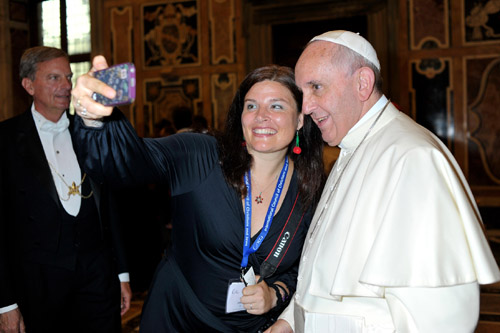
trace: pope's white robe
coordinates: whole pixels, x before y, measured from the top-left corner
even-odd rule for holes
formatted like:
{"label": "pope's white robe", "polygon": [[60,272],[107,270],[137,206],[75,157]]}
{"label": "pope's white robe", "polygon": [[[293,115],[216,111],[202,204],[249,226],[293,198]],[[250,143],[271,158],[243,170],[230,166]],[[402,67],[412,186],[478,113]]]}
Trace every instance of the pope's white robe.
{"label": "pope's white robe", "polygon": [[[299,270],[297,290],[291,303],[281,317],[289,322],[296,332],[472,332],[477,322],[479,311],[479,284],[488,284],[500,280],[500,272],[484,235],[482,222],[470,189],[455,159],[440,139],[389,104],[373,128],[369,131],[387,100],[384,95],[342,141],[340,155],[330,174],[307,236],[303,251]],[[368,131],[366,139],[359,145]]]}

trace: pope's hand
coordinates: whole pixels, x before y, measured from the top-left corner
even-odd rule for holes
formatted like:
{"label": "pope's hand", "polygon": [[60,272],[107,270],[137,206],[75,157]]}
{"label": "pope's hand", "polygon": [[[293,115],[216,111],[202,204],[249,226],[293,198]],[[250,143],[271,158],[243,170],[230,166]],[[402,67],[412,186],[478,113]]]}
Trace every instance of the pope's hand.
{"label": "pope's hand", "polygon": [[288,323],[288,322],[282,319],[280,319],[268,329],[263,333],[293,333],[293,329],[291,327]]}

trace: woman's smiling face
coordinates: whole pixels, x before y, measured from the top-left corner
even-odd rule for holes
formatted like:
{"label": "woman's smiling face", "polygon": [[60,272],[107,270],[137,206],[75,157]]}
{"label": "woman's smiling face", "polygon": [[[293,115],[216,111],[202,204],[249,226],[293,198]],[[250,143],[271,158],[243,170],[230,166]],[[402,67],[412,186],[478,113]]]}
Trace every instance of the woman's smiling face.
{"label": "woman's smiling face", "polygon": [[296,131],[302,127],[302,116],[299,112],[294,98],[291,92],[283,85],[275,81],[266,80],[254,84],[245,96],[243,112],[241,118],[244,136],[249,153],[256,152],[268,153],[286,150],[293,139]]}

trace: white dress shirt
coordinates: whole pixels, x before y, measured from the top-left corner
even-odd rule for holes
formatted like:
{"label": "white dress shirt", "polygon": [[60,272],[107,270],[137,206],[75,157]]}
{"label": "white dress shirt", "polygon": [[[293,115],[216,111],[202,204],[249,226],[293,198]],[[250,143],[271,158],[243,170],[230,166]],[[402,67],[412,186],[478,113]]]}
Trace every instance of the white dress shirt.
{"label": "white dress shirt", "polygon": [[[79,212],[81,204],[81,195],[68,195],[69,187],[74,182],[77,186],[81,186],[82,174],[73,147],[70,133],[68,129],[69,124],[69,120],[65,112],[56,123],[48,120],[35,110],[34,105],[32,105],[32,112],[42,145],[51,171],[61,204],[69,215],[73,216],[77,216]],[[88,193],[82,193],[82,195],[88,195]]]}

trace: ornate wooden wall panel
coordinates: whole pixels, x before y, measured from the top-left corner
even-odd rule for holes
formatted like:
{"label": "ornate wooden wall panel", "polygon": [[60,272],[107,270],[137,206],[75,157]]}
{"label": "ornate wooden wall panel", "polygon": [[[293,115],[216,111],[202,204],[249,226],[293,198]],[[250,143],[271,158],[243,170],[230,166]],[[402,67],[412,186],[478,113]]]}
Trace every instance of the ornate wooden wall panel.
{"label": "ornate wooden wall panel", "polygon": [[500,116],[500,56],[493,57],[492,56],[464,58],[466,73],[466,86],[469,87],[466,101],[468,121],[470,131],[468,145],[468,168],[474,171],[470,173],[470,181],[484,194],[497,194],[500,187],[500,156],[497,151],[500,146],[500,124],[498,120]]}
{"label": "ornate wooden wall panel", "polygon": [[411,103],[413,112],[412,116],[417,122],[434,132],[450,149],[453,149],[454,135],[454,120],[452,106],[452,92],[453,92],[450,63],[450,59],[435,58],[433,59],[422,59],[411,61],[411,76],[412,80],[411,91]]}
{"label": "ornate wooden wall panel", "polygon": [[[212,127],[216,128],[220,127],[237,86],[245,74],[244,58],[244,45],[241,34],[241,2],[237,0],[176,0],[156,1],[108,0],[101,3],[102,17],[102,35],[104,52],[111,64],[130,61],[136,65],[137,89],[135,103],[128,108],[123,108],[139,134],[145,136],[153,135],[154,124],[164,118],[171,121],[172,111],[176,106],[190,106],[194,113],[204,115]],[[213,77],[219,77],[218,81],[213,81]],[[229,86],[224,85],[226,81],[231,82]]]}
{"label": "ornate wooden wall panel", "polygon": [[28,10],[29,5],[27,1],[2,1],[0,4],[0,46],[2,50],[0,54],[0,121],[1,121],[23,112],[29,107],[31,101],[29,96],[20,84],[19,75],[19,64],[20,58],[25,49],[30,46],[30,30]]}
{"label": "ornate wooden wall panel", "polygon": [[[110,43],[111,50],[110,51],[112,55],[110,59],[108,59],[108,64],[112,60],[111,65],[126,62],[133,62],[134,57],[133,50],[133,33],[134,29],[133,22],[133,10],[132,6],[124,6],[120,7],[111,8],[109,15],[110,15],[109,26],[110,30],[111,44]],[[124,106],[120,108],[127,116],[133,125],[134,125],[136,121],[134,104],[130,105]]]}
{"label": "ornate wooden wall panel", "polygon": [[184,76],[175,80],[156,79],[146,80],[143,83],[145,93],[144,114],[146,127],[150,133],[153,129],[155,124],[162,119],[170,119],[173,109],[178,106],[184,106],[192,108],[195,114],[199,114],[200,103],[202,102],[201,89],[201,76]]}
{"label": "ornate wooden wall panel", "polygon": [[464,1],[463,6],[463,16],[465,23],[465,27],[464,39],[465,43],[469,44],[478,42],[483,44],[489,42],[494,43],[500,41],[500,21],[499,17],[500,13],[500,6],[496,0],[481,0],[479,1]]}
{"label": "ornate wooden wall panel", "polygon": [[224,126],[225,116],[230,105],[236,92],[239,82],[237,82],[237,77],[238,77],[236,73],[222,73],[220,74],[215,74],[211,76],[211,86],[212,96],[211,96],[213,107],[213,113],[212,117],[217,120],[217,128],[223,128]]}
{"label": "ornate wooden wall panel", "polygon": [[141,9],[142,35],[141,39],[143,48],[143,64],[144,68],[148,68],[166,66],[180,66],[199,65],[201,60],[200,57],[200,47],[199,43],[201,34],[199,20],[199,7],[197,1],[172,1],[166,3],[148,4],[144,4]]}
{"label": "ornate wooden wall panel", "polygon": [[410,21],[410,25],[411,49],[434,48],[445,48],[449,46],[448,0],[441,1],[431,0],[410,0],[410,8],[411,8],[409,17]]}
{"label": "ornate wooden wall panel", "polygon": [[[398,43],[399,64],[401,68],[407,68],[408,92],[410,92],[410,113],[414,119],[434,132],[445,142],[454,154],[468,179],[479,205],[500,207],[500,156],[497,151],[500,144],[500,125],[498,121],[500,100],[500,25],[499,15],[500,10],[495,1],[488,0],[470,1],[464,0],[456,1],[412,0],[408,2],[399,0],[402,16],[401,31],[408,29],[410,37],[406,46],[402,43]],[[398,36],[399,42],[406,39],[402,36]],[[453,29],[447,28],[450,23]],[[406,14],[409,20],[404,20]]]}
{"label": "ornate wooden wall panel", "polygon": [[127,62],[133,60],[133,26],[132,7],[130,6],[119,8],[111,8],[111,28],[113,60],[117,63]]}
{"label": "ornate wooden wall panel", "polygon": [[[211,64],[231,63],[235,63],[234,48],[234,3],[230,0],[210,0],[209,3],[210,38],[211,60]],[[221,33],[222,30],[226,33]]]}
{"label": "ornate wooden wall panel", "polygon": [[24,51],[30,46],[29,41],[29,32],[21,27],[12,27],[10,30],[10,44],[12,48],[11,59],[11,68],[13,87],[12,86],[11,96],[16,96],[12,100],[12,108],[16,114],[25,111],[30,104],[32,100],[31,98],[22,86],[19,77],[19,71],[20,59]]}

